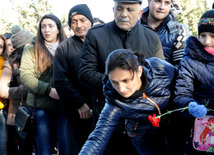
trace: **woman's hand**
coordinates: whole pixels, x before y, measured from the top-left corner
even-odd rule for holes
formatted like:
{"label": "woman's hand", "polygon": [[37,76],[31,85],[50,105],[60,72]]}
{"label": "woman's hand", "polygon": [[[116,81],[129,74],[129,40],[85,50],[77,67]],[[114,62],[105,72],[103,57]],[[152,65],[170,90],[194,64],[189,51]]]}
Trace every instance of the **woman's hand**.
{"label": "woman's hand", "polygon": [[55,88],[51,88],[51,92],[50,90],[49,96],[54,99],[59,100],[60,99],[57,92]]}

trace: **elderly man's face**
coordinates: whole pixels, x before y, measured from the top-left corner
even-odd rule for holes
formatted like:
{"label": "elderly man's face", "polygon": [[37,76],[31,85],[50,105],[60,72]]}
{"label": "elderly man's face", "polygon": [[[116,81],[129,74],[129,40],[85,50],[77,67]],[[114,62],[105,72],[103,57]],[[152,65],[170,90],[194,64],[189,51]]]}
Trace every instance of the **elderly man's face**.
{"label": "elderly man's face", "polygon": [[89,19],[85,17],[86,16],[79,14],[77,14],[73,16],[71,21],[71,25],[72,29],[73,30],[75,35],[79,37],[84,41],[85,39],[85,37],[88,31],[91,27],[92,25]]}
{"label": "elderly man's face", "polygon": [[113,9],[114,11],[114,15],[115,21],[118,27],[123,30],[128,31],[132,29],[136,24],[137,22],[140,18],[141,12],[140,8],[140,4],[136,3],[135,4],[127,3],[115,2],[115,5]]}

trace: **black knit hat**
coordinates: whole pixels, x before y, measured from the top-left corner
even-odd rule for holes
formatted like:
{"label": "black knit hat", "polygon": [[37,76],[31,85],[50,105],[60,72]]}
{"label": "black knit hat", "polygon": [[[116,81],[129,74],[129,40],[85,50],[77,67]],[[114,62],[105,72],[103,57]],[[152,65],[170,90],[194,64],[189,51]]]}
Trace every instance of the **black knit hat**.
{"label": "black knit hat", "polygon": [[56,23],[58,29],[59,29],[63,26],[61,26],[61,22],[58,17],[53,14],[47,14],[43,16],[40,20],[40,26],[41,24],[44,19],[48,18],[52,20]]}
{"label": "black knit hat", "polygon": [[142,4],[142,0],[115,0],[113,1],[118,2],[131,3],[137,3]]}
{"label": "black knit hat", "polygon": [[83,15],[90,20],[90,21],[93,26],[93,18],[90,10],[86,4],[80,4],[78,5],[77,5],[71,8],[69,12],[68,19],[68,24],[71,28],[71,24],[72,16],[73,16],[77,14],[79,14]]}
{"label": "black knit hat", "polygon": [[204,32],[209,32],[214,33],[214,9],[210,10],[209,10],[204,13],[201,17],[198,24],[198,35],[199,35]]}

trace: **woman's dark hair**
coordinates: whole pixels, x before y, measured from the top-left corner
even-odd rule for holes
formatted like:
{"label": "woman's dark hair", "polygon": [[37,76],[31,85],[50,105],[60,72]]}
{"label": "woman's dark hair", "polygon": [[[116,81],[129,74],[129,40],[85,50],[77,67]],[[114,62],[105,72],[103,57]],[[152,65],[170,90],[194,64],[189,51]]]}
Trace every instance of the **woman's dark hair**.
{"label": "woman's dark hair", "polygon": [[206,11],[201,17],[198,24],[198,35],[199,35],[204,32],[209,32],[214,33],[214,9],[213,9]]}
{"label": "woman's dark hair", "polygon": [[24,46],[21,47],[16,49],[10,54],[8,58],[9,58],[10,65],[13,66],[14,63],[16,63],[20,65],[21,63],[21,58],[24,50]]}
{"label": "woman's dark hair", "polygon": [[20,73],[19,69],[15,69],[14,66],[15,63],[18,67],[19,68],[21,64],[21,58],[24,50],[24,46],[23,46],[21,47],[20,47],[16,49],[9,55],[8,60],[12,69],[12,75],[11,80],[9,86],[12,87],[17,87],[20,83],[20,78],[19,73]]}
{"label": "woman's dark hair", "polygon": [[67,38],[66,37],[64,33],[64,31],[60,21],[55,15],[51,14],[45,14],[41,19],[39,23],[35,45],[35,60],[36,58],[35,65],[35,69],[37,73],[39,71],[41,73],[45,70],[52,65],[52,56],[45,45],[45,40],[42,34],[41,30],[42,26],[41,24],[43,20],[48,18],[54,21],[56,24],[59,31],[57,37],[60,43],[62,41]]}
{"label": "woman's dark hair", "polygon": [[6,41],[6,37],[5,39],[4,35],[0,35],[0,39],[2,39],[4,43],[3,46],[3,51],[1,55],[5,60],[8,58],[8,45]]}
{"label": "woman's dark hair", "polygon": [[122,68],[120,69],[128,70],[134,72],[138,71],[138,67],[141,65],[144,65],[145,61],[145,59],[143,53],[135,52],[130,51],[132,50],[124,49],[119,49],[112,51],[109,55],[106,61],[106,65],[105,72],[107,75],[112,71],[117,68]]}

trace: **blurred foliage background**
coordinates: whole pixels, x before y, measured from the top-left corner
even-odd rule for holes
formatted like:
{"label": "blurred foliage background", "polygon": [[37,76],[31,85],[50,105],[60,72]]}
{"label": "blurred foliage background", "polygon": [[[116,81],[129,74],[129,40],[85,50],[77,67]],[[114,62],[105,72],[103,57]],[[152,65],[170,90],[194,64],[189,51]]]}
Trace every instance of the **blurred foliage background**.
{"label": "blurred foliage background", "polygon": [[[8,5],[10,5],[9,9],[14,10],[9,12],[8,7],[4,11],[4,7],[3,9],[1,9],[0,24],[0,34],[2,34],[6,32],[10,32],[11,31],[11,27],[16,24],[21,26],[23,28],[29,30],[35,35],[36,35],[38,25],[40,20],[42,16],[48,13],[54,13],[52,9],[52,5],[51,5],[49,0],[28,0],[26,4],[26,0],[24,3],[24,4],[19,0],[9,0],[8,3]],[[67,13],[65,17],[65,15],[60,19],[63,25],[66,24],[67,20]],[[16,19],[13,18],[16,17]]]}
{"label": "blurred foliage background", "polygon": [[177,20],[178,22],[186,25],[189,29],[191,35],[198,36],[197,33],[198,22],[203,13],[208,10],[212,6],[208,6],[206,0],[180,0],[177,2],[181,5],[182,9],[182,13],[177,16]]}
{"label": "blurred foliage background", "polygon": [[[10,11],[7,9],[1,8],[0,25],[0,34],[2,34],[6,32],[10,32],[11,27],[15,24],[19,25],[23,28],[29,30],[33,33],[36,34],[36,32],[40,18],[45,14],[48,13],[54,13],[54,10],[52,10],[52,5],[49,3],[52,1],[46,0],[30,0],[24,3],[21,2],[23,1],[17,0],[5,0],[7,1],[7,5],[9,5],[11,10],[13,10],[14,11]],[[182,8],[182,12],[177,17],[177,21],[181,23],[186,25],[189,29],[190,30],[190,34],[193,35],[197,37],[197,24],[200,17],[203,13],[211,7],[207,5],[207,0],[176,0],[178,4],[180,4]],[[60,19],[64,26],[67,22],[67,12],[65,12],[65,13]],[[17,18],[14,20],[13,16]],[[147,0],[142,0],[145,1]]]}

